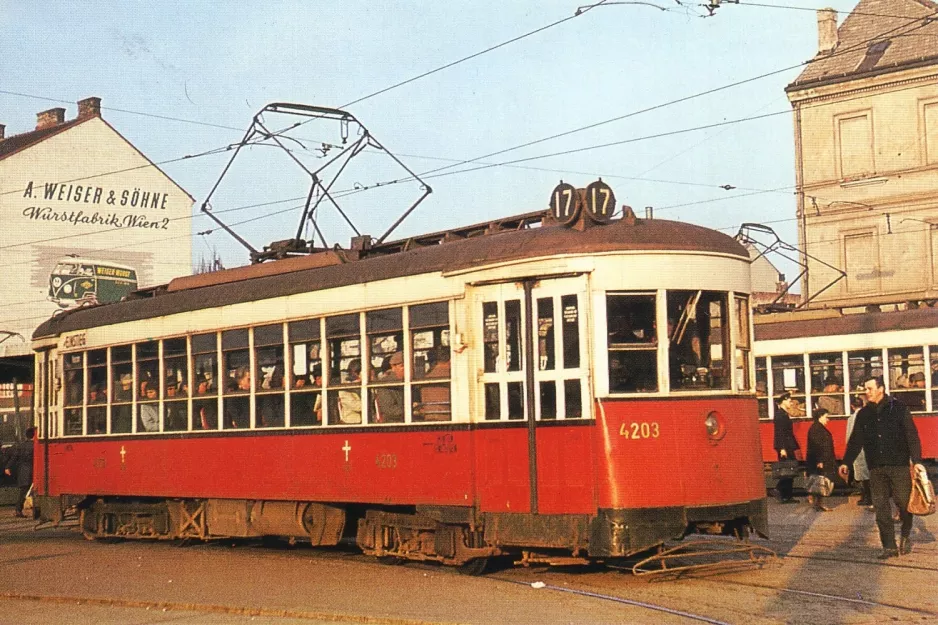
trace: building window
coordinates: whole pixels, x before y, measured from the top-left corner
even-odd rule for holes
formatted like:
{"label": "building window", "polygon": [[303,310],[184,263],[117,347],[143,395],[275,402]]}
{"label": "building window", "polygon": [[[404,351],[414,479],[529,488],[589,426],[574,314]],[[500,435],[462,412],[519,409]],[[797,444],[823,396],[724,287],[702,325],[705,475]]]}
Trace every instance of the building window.
{"label": "building window", "polygon": [[838,144],[841,177],[846,178],[860,176],[875,172],[873,157],[873,137],[870,113],[863,114],[837,118]]}
{"label": "building window", "polygon": [[846,287],[849,294],[863,293],[880,291],[880,275],[878,269],[878,251],[875,238],[872,232],[860,233],[844,235],[844,264],[846,272]]}
{"label": "building window", "polygon": [[938,102],[931,102],[925,104],[923,108],[923,120],[926,164],[938,164]]}

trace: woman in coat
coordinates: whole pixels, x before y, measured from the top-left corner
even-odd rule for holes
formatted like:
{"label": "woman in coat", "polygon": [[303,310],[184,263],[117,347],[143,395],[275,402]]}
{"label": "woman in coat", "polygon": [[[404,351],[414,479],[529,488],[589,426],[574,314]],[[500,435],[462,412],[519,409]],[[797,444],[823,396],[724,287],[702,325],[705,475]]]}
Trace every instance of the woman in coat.
{"label": "woman in coat", "polygon": [[[826,426],[829,419],[827,409],[820,408],[813,412],[813,423],[809,429],[807,439],[806,463],[808,475],[822,475],[832,481],[836,479],[837,471],[833,437]],[[809,493],[808,498],[816,511],[823,512],[829,511],[831,509],[823,505],[823,495],[818,493]]]}
{"label": "woman in coat", "polygon": [[[785,392],[779,398],[774,418],[774,428],[773,447],[777,451],[779,460],[786,459],[795,460],[795,451],[800,448],[794,436],[791,420],[791,413],[794,409],[790,392]],[[781,503],[793,503],[797,501],[792,497],[794,477],[780,478],[776,486],[776,490]]]}

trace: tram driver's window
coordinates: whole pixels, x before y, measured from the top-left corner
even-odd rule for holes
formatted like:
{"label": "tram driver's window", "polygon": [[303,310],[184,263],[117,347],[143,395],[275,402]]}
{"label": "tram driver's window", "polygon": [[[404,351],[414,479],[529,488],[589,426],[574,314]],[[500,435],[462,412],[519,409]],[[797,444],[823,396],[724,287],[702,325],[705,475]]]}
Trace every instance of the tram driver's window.
{"label": "tram driver's window", "polygon": [[737,389],[742,390],[748,390],[750,386],[749,372],[750,344],[750,307],[749,298],[737,295],[734,299],[734,309],[737,331],[734,369],[736,373]]}
{"label": "tram driver's window", "polygon": [[[706,291],[668,291],[667,296],[668,334],[669,344],[669,377],[671,390],[696,389],[729,389],[731,383],[728,360],[729,348],[729,331],[726,293]],[[737,354],[737,359],[748,359],[748,352]],[[739,323],[748,323],[740,318]]]}
{"label": "tram driver's window", "polygon": [[607,326],[609,357],[609,390],[613,393],[640,392],[653,392],[658,390],[657,375],[657,343],[655,294],[607,294]]}

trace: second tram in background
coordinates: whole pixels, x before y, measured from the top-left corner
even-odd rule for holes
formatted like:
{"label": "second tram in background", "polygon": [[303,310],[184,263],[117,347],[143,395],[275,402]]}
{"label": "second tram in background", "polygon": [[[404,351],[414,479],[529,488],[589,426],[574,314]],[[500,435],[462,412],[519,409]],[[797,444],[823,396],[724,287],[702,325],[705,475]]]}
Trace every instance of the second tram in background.
{"label": "second tram in background", "polygon": [[773,448],[773,420],[777,405],[777,397],[788,391],[800,408],[793,417],[794,432],[804,454],[812,413],[819,408],[827,409],[832,418],[828,425],[834,436],[836,456],[841,458],[845,448],[846,423],[852,400],[857,400],[859,388],[868,376],[882,376],[888,393],[901,401],[910,409],[922,443],[923,457],[934,472],[938,452],[938,308],[920,308],[904,310],[843,314],[834,310],[811,310],[755,316],[756,393],[758,398],[761,427],[762,456],[765,463],[775,462],[777,456]]}
{"label": "second tram in background", "polygon": [[36,457],[36,491],[43,517],[55,520],[77,505],[86,536],[170,539],[278,535],[326,545],[352,539],[367,554],[474,566],[495,555],[556,563],[623,558],[693,532],[747,536],[750,529],[765,534],[767,519],[752,368],[748,252],[728,236],[699,226],[659,220],[612,219],[614,200],[610,187],[599,181],[582,190],[562,183],[553,193],[551,210],[392,243],[362,241],[353,250],[321,249],[310,255],[182,279],[119,302],[62,313],[36,330],[39,433]]}

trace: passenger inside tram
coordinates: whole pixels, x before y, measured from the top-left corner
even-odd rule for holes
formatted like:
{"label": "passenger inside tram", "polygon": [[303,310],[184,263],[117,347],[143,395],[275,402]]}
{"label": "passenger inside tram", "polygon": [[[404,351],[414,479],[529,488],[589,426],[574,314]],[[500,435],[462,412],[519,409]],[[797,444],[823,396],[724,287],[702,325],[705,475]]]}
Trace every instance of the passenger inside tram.
{"label": "passenger inside tram", "polygon": [[823,390],[824,395],[819,396],[816,403],[816,407],[820,409],[825,409],[830,415],[845,415],[842,395],[843,388],[838,378],[829,377],[825,380]]}

